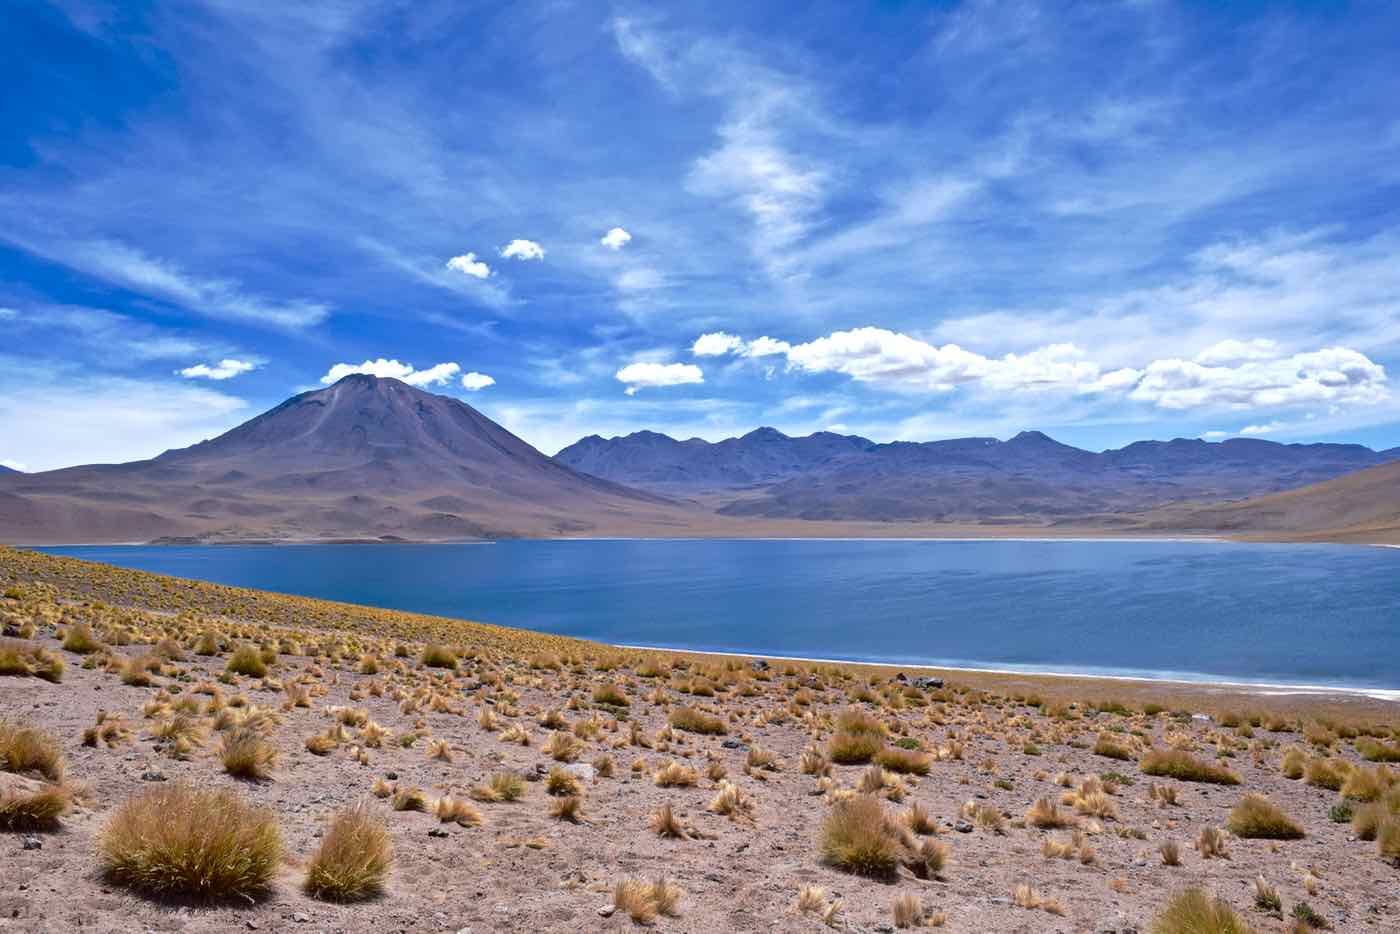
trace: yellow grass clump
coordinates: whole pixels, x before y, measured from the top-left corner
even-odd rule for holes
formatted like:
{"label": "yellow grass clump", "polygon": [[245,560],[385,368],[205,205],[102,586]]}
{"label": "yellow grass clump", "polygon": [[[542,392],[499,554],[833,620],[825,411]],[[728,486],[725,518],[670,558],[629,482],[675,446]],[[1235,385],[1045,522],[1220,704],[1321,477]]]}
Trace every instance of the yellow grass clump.
{"label": "yellow grass clump", "polygon": [[1229,785],[1240,784],[1240,778],[1228,769],[1205,762],[1182,750],[1172,749],[1152,749],[1140,760],[1139,767],[1144,774],[1159,777],[1169,777],[1184,781]]}
{"label": "yellow grass clump", "polygon": [[1303,828],[1282,810],[1262,795],[1248,793],[1232,811],[1226,823],[1227,830],[1239,837],[1246,838],[1289,840],[1302,838],[1305,834]]}
{"label": "yellow grass clump", "polygon": [[304,886],[307,893],[313,897],[329,901],[344,902],[358,901],[374,897],[383,891],[384,882],[393,860],[393,853],[389,835],[382,817],[370,802],[362,801],[342,809],[333,816],[318,848],[309,861]]}
{"label": "yellow grass clump", "polygon": [[209,899],[258,896],[268,888],[282,855],[282,838],[272,812],[248,803],[231,789],[199,789],[182,782],[173,782],[141,792],[121,804],[100,834],[98,845],[103,871],[112,881],[151,895],[178,895]]}
{"label": "yellow grass clump", "polygon": [[1150,930],[1152,934],[1253,934],[1253,929],[1233,911],[1229,904],[1196,888],[1189,888],[1172,898],[1166,907],[1154,918]]}

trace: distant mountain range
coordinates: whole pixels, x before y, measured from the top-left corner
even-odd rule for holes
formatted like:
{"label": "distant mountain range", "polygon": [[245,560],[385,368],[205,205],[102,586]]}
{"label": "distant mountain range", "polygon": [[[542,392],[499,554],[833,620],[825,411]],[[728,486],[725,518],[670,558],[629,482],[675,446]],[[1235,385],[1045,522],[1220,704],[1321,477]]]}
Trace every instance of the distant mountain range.
{"label": "distant mountain range", "polygon": [[1285,537],[1365,536],[1386,528],[1400,541],[1400,448],[1377,452],[1359,445],[1285,445],[1257,439],[1144,441],[1106,452],[1083,451],[1030,430],[1005,441],[989,438],[879,444],[864,438],[825,432],[795,439],[768,427],[716,443],[643,431],[610,440],[591,435],[549,458],[460,400],[428,393],[392,379],[353,374],[325,389],[303,393],[215,439],[133,463],[83,466],[38,473],[0,472],[0,541],[15,543],[181,541],[472,540],[524,536],[829,536],[1207,531]]}
{"label": "distant mountain range", "polygon": [[760,428],[743,436],[713,443],[698,439],[679,441],[651,431],[607,439],[591,435],[557,453],[556,459],[580,471],[626,485],[703,500],[722,515],[776,519],[1002,523],[1037,522],[1134,514],[1185,501],[1217,502],[1293,489],[1399,459],[1400,448],[1379,452],[1354,444],[1281,444],[1261,439],[1141,441],[1116,450],[1093,452],[1062,444],[1037,431],[1025,431],[1006,441],[979,437],[919,443],[901,442],[878,444],[864,438],[823,432],[795,439],[771,428]]}
{"label": "distant mountain range", "polygon": [[0,464],[0,474],[14,474],[20,472],[13,468]]}

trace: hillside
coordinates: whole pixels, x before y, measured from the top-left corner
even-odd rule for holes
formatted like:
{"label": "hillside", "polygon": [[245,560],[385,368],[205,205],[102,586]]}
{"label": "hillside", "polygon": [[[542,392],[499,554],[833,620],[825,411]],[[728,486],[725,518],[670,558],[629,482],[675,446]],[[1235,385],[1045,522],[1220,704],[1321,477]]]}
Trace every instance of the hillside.
{"label": "hillside", "polygon": [[186,539],[206,541],[392,538],[443,540],[585,532],[623,517],[629,525],[664,527],[678,512],[666,499],[579,473],[541,453],[459,400],[424,392],[396,380],[354,374],[325,389],[301,394],[215,439],[133,463],[76,467],[34,474],[12,474],[0,479],[0,536],[10,542],[131,541]]}
{"label": "hillside", "polygon": [[1394,462],[1295,490],[1227,504],[1185,509],[1164,510],[1148,518],[1147,528],[1274,538],[1280,537],[1333,541],[1400,544],[1400,462]]}

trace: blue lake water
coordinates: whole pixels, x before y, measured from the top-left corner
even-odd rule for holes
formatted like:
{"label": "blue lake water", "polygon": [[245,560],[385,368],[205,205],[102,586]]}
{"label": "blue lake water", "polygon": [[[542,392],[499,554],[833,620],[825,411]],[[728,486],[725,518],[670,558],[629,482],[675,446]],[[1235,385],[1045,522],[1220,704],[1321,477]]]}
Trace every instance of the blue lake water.
{"label": "blue lake water", "polygon": [[677,541],[512,541],[480,545],[340,545],[184,547],[90,546],[42,549],[147,571],[308,596],[479,620],[620,644],[861,661],[1400,689],[1400,550],[1354,546],[1178,542],[920,541]]}

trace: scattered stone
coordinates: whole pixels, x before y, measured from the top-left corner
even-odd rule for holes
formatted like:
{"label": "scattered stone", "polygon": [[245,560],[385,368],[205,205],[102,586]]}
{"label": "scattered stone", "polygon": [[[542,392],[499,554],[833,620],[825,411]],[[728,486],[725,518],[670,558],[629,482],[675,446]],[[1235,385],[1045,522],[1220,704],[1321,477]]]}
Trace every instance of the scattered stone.
{"label": "scattered stone", "polygon": [[731,749],[742,749],[746,748],[745,744],[740,740],[731,738],[723,740],[721,744],[724,748]]}
{"label": "scattered stone", "polygon": [[606,918],[612,916],[616,909],[614,904],[609,903],[598,908],[597,913],[602,917]]}
{"label": "scattered stone", "polygon": [[970,833],[973,831],[974,827],[972,823],[964,819],[959,819],[954,825],[955,832],[964,833]]}
{"label": "scattered stone", "polygon": [[770,666],[766,660],[756,659],[750,662],[751,669],[755,672],[765,672],[769,670]]}
{"label": "scattered stone", "polygon": [[574,763],[563,766],[563,771],[578,778],[583,782],[590,783],[594,781],[596,776],[596,770],[592,765],[585,763]]}
{"label": "scattered stone", "polygon": [[35,835],[24,835],[22,842],[23,850],[37,850],[42,848],[43,843],[41,838]]}
{"label": "scattered stone", "polygon": [[310,917],[304,913],[298,912],[293,914],[292,919],[296,923],[306,923],[312,920]]}
{"label": "scattered stone", "polygon": [[157,768],[149,768],[142,773],[141,778],[143,781],[154,782],[163,782],[167,780],[163,772]]}
{"label": "scattered stone", "polygon": [[449,836],[448,831],[436,827],[428,830],[427,834],[429,837],[444,838]]}

